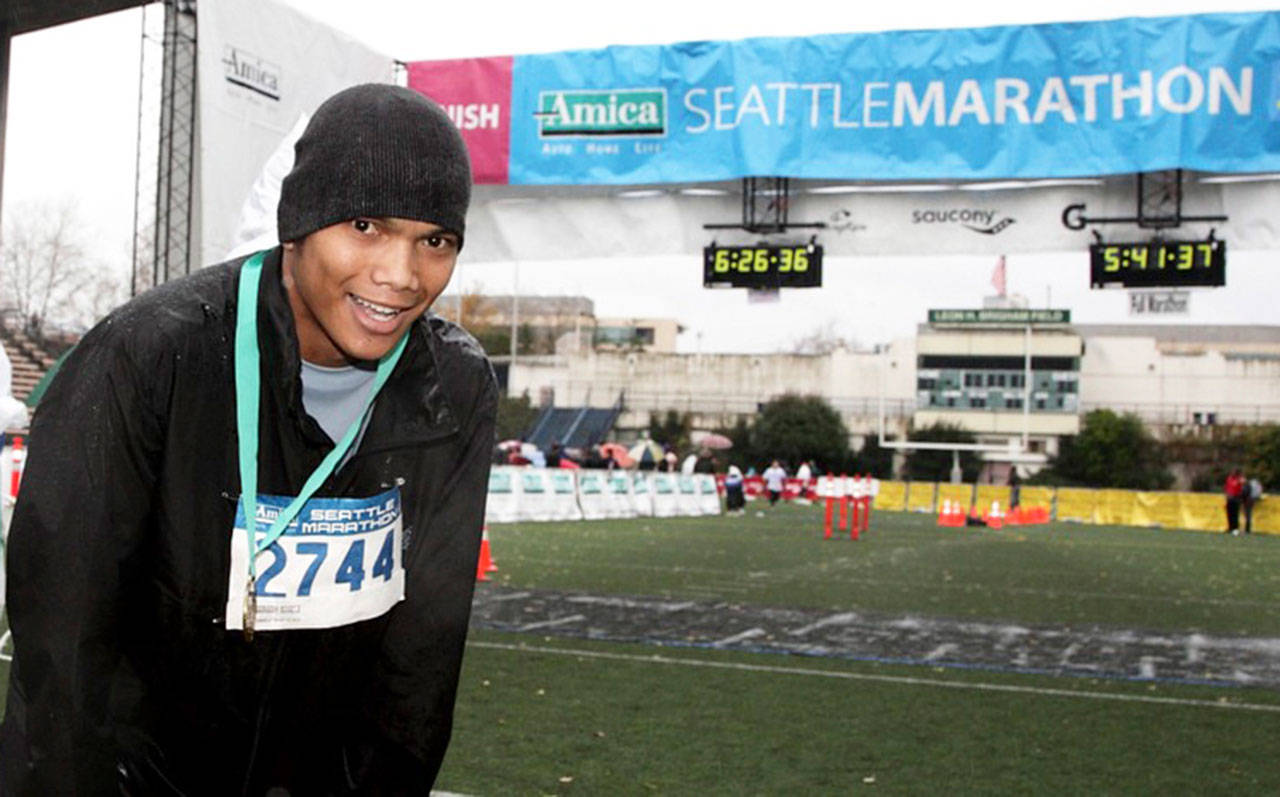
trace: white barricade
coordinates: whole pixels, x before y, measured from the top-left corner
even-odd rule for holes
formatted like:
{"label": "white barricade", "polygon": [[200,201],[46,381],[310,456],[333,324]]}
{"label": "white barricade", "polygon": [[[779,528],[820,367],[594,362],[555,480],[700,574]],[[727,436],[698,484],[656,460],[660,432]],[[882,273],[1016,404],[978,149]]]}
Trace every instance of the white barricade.
{"label": "white barricade", "polygon": [[680,515],[679,496],[674,475],[669,473],[655,473],[651,478],[653,509],[653,516],[658,517],[671,517]]}
{"label": "white barricade", "polygon": [[701,514],[706,515],[719,515],[722,510],[720,496],[718,492],[715,475],[702,473],[694,476],[698,492],[698,501]]}
{"label": "white barricade", "polygon": [[679,514],[685,516],[696,516],[702,514],[701,506],[698,495],[696,482],[693,475],[680,474],[676,477],[677,487],[677,505]]}
{"label": "white barricade", "polygon": [[632,502],[636,516],[646,517],[655,515],[653,499],[653,485],[648,473],[637,472],[632,475]]}
{"label": "white barricade", "polygon": [[490,471],[485,517],[485,523],[504,523],[515,522],[518,518],[518,469],[508,466],[494,466]]}
{"label": "white barricade", "polygon": [[628,518],[636,516],[636,509],[633,494],[631,475],[624,471],[617,470],[609,472],[607,481],[606,516],[610,518]]}
{"label": "white barricade", "polygon": [[553,499],[551,503],[551,520],[583,520],[583,510],[579,507],[578,494],[578,485],[574,470],[557,468],[547,470],[551,483]]}
{"label": "white barricade", "polygon": [[526,467],[521,469],[519,480],[518,519],[522,521],[543,521],[552,519],[555,497],[551,490],[545,469]]}
{"label": "white barricade", "polygon": [[601,519],[609,517],[609,497],[606,487],[606,472],[598,470],[584,470],[579,472],[578,485],[578,499],[581,509],[582,517],[589,520]]}
{"label": "white barricade", "polygon": [[836,479],[832,476],[823,476],[818,479],[815,491],[816,495],[823,498],[832,497],[836,497],[836,488],[835,483]]}

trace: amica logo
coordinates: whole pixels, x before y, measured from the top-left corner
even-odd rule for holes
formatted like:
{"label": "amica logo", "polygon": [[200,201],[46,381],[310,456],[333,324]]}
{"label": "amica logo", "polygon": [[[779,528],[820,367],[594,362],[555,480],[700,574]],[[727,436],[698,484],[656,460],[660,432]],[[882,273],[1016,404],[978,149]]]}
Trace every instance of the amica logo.
{"label": "amica logo", "polygon": [[280,70],[278,66],[248,52],[228,45],[222,62],[225,69],[225,78],[228,82],[274,100],[280,100]]}
{"label": "amica logo", "polygon": [[608,136],[651,137],[665,135],[667,124],[666,89],[656,88],[592,90],[564,90],[539,92],[537,116],[540,137],[585,137]]}

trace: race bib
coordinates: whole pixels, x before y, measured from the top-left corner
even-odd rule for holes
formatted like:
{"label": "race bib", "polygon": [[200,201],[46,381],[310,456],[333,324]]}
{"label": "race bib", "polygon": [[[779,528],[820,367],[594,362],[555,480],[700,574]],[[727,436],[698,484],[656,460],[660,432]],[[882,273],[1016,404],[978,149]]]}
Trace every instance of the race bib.
{"label": "race bib", "polygon": [[[255,631],[333,628],[380,616],[404,598],[405,578],[402,557],[402,508],[398,487],[369,498],[314,498],[308,501],[276,541],[258,556],[255,587]],[[247,580],[249,575],[244,506],[239,502],[232,535],[226,625],[229,630],[243,630]],[[289,497],[258,495],[256,537],[263,539],[277,515],[292,501]]]}

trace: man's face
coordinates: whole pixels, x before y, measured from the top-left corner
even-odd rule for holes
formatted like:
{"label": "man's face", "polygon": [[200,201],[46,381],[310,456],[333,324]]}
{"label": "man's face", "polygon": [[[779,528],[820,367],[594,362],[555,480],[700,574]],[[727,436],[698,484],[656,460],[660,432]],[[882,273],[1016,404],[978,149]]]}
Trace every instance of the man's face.
{"label": "man's face", "polygon": [[452,275],[460,245],[457,236],[432,223],[396,218],[359,218],[322,228],[298,241],[284,244],[283,279],[294,316],[301,354],[306,361],[323,366],[343,366],[355,361],[372,361],[384,356],[441,293]]}

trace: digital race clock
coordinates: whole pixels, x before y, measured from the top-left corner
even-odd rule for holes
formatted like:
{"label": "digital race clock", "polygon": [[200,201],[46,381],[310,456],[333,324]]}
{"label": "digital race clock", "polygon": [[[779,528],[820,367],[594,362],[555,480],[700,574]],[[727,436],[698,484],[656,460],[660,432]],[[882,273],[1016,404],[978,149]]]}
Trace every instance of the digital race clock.
{"label": "digital race clock", "polygon": [[1090,245],[1091,267],[1091,287],[1096,288],[1112,286],[1145,287],[1225,286],[1226,245],[1224,241],[1211,239],[1206,241],[1157,241],[1137,243],[1097,244]]}
{"label": "digital race clock", "polygon": [[713,245],[704,247],[704,287],[724,286],[761,289],[780,288],[821,287],[823,248],[818,243],[788,245],[722,246]]}

